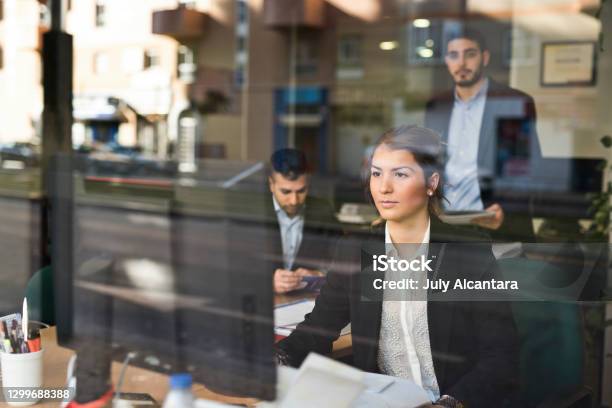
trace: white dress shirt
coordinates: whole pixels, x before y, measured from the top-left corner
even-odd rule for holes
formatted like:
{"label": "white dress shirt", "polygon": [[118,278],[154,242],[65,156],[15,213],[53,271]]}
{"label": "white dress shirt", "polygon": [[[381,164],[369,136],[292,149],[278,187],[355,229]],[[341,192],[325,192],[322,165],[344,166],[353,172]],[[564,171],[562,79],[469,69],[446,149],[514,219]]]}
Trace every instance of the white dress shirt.
{"label": "white dress shirt", "polygon": [[[412,380],[426,391],[433,402],[440,398],[440,392],[434,369],[430,343],[427,313],[427,301],[421,300],[383,300],[378,355],[378,365],[382,373]],[[397,248],[393,245],[387,226],[385,230],[386,255],[399,258]],[[430,224],[429,224],[422,243],[413,258],[423,255],[427,255],[430,238]],[[427,277],[424,271],[421,276],[415,276],[419,281],[419,286],[423,285]],[[390,298],[383,295],[383,299]],[[406,297],[410,296],[407,290]],[[396,295],[391,299],[397,299]]]}
{"label": "white dress shirt", "polygon": [[286,213],[280,206],[273,195],[273,201],[276,214],[280,229],[283,253],[284,269],[291,270],[300,247],[303,235],[304,218],[303,213],[299,213],[293,217],[289,217]]}
{"label": "white dress shirt", "polygon": [[448,202],[444,201],[446,211],[469,210],[482,210],[484,206],[482,201],[478,175],[478,154],[480,134],[485,105],[487,100],[488,78],[475,96],[466,101],[461,100],[455,91],[453,108],[449,124],[447,153],[448,157],[445,169],[447,181],[444,192]]}

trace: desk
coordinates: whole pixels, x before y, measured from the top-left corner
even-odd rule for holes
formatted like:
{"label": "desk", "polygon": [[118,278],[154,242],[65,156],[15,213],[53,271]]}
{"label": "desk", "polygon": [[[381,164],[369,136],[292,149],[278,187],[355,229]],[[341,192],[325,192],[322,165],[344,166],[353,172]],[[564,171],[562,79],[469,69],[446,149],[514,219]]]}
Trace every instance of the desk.
{"label": "desk", "polygon": [[[73,354],[72,350],[57,346],[56,332],[55,328],[49,328],[41,331],[42,344],[45,350],[44,359],[44,388],[61,388],[65,386],[67,364]],[[161,404],[168,391],[168,378],[163,374],[137,367],[131,366],[127,370],[122,391],[128,392],[148,393]],[[230,397],[212,392],[200,384],[194,384],[193,391],[196,397],[208,399],[226,403],[252,406],[258,401],[254,399]],[[337,358],[348,355],[351,350],[351,335],[346,335],[340,337],[334,344],[333,356]],[[276,304],[283,303],[305,297],[302,295],[278,295],[275,299]],[[113,384],[117,382],[121,367],[121,363],[113,362],[112,367]],[[58,407],[58,401],[42,401],[34,407]],[[0,407],[9,405],[0,402]]]}
{"label": "desk", "polygon": [[[45,348],[44,363],[44,388],[63,388],[65,384],[66,370],[69,359],[73,355],[73,351],[57,345],[55,328],[41,330],[42,342]],[[131,366],[127,369],[123,387],[123,390],[127,392],[149,393],[154,398],[161,403],[168,391],[168,380],[166,375],[141,368]],[[212,392],[200,384],[194,384],[193,391],[196,397],[234,404],[240,404],[252,406],[256,403],[256,399],[229,397]],[[121,363],[113,362],[112,367],[113,384],[117,381],[121,367]],[[34,407],[56,408],[60,405],[58,401],[42,401]],[[6,403],[1,406],[8,406]]]}

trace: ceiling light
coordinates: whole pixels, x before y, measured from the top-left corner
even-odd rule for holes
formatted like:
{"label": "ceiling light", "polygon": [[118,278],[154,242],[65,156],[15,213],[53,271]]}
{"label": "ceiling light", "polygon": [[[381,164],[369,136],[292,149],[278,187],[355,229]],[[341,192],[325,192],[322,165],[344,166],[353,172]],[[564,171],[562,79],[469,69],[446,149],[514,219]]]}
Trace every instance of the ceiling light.
{"label": "ceiling light", "polygon": [[433,50],[423,47],[419,47],[417,50],[418,55],[423,58],[431,58],[433,55]]}
{"label": "ceiling light", "polygon": [[387,51],[396,49],[398,46],[398,45],[397,41],[384,41],[379,44],[380,49],[383,50]]}
{"label": "ceiling light", "polygon": [[413,26],[417,28],[426,28],[430,27],[430,20],[426,19],[415,19],[413,22]]}

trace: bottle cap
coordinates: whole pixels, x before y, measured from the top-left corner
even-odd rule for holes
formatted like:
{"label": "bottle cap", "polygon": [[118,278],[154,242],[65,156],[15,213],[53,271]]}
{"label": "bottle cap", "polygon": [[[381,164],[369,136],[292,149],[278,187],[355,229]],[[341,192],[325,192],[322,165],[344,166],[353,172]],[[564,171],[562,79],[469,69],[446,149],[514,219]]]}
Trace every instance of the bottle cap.
{"label": "bottle cap", "polygon": [[170,377],[170,387],[173,389],[177,388],[180,389],[191,388],[192,384],[192,379],[191,374],[185,373],[180,373],[176,374],[172,374]]}

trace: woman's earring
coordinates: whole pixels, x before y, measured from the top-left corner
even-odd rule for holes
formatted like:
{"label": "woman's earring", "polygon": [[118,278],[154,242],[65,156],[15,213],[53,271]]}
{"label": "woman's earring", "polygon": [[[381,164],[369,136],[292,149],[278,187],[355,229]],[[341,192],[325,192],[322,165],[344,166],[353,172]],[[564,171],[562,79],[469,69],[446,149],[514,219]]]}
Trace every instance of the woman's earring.
{"label": "woman's earring", "polygon": [[428,196],[432,196],[433,194],[434,193],[430,190],[428,190],[427,193]]}

